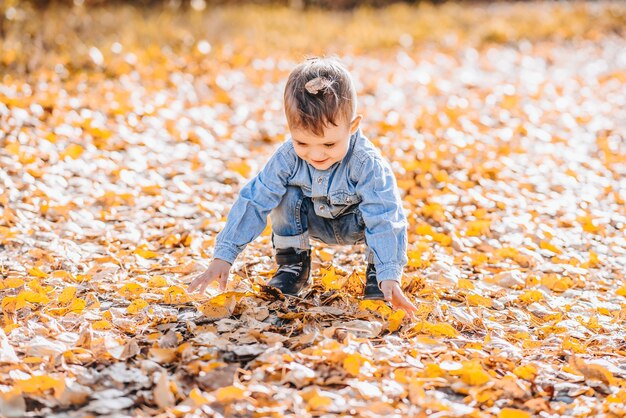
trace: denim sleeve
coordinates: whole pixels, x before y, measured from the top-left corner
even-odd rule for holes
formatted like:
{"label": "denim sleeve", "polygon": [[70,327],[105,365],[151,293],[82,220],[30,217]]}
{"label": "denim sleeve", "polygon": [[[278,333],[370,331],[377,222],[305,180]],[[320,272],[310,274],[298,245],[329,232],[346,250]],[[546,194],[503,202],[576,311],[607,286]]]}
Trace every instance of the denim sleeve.
{"label": "denim sleeve", "polygon": [[367,155],[362,161],[360,170],[357,175],[358,182],[356,188],[362,200],[359,206],[365,225],[365,237],[367,245],[374,255],[374,262],[379,283],[386,280],[401,281],[403,269],[407,262],[407,220],[402,208],[402,201],[396,183],[395,177],[388,163],[377,156]]}
{"label": "denim sleeve", "polygon": [[251,241],[258,237],[266,226],[268,213],[279,204],[286,191],[286,187],[288,180],[291,175],[292,169],[284,152],[282,146],[270,159],[261,172],[242,188],[228,215],[224,229],[217,235],[213,258],[219,258],[232,264],[237,257]]}

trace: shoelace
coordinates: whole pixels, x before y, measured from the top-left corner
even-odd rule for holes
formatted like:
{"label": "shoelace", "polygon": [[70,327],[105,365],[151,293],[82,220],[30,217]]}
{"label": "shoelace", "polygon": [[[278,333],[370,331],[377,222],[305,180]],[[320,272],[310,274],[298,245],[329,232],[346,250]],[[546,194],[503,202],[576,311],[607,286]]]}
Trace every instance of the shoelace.
{"label": "shoelace", "polygon": [[369,273],[367,277],[367,281],[371,283],[371,282],[376,283],[377,283],[376,276],[376,272],[372,269]]}
{"label": "shoelace", "polygon": [[280,272],[284,272],[299,275],[302,270],[302,263],[296,263],[298,264],[283,265],[279,266],[278,271]]}

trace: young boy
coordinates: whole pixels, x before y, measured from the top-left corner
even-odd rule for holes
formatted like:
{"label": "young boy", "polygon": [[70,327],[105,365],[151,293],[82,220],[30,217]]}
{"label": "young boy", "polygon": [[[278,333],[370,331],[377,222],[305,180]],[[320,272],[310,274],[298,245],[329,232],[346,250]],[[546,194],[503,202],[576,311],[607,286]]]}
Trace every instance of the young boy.
{"label": "young boy", "polygon": [[311,252],[309,237],[330,245],[366,243],[367,266],[364,299],[384,299],[413,316],[417,309],[403,293],[400,286],[402,271],[406,262],[407,224],[393,172],[376,147],[360,133],[359,126],[362,116],[356,114],[356,92],[352,78],[344,67],[334,59],[312,58],[298,65],[289,76],[284,94],[285,111],[291,136],[274,154],[260,173],[242,189],[230,212],[224,230],[217,236],[213,260],[206,271],[194,279],[188,287],[189,293],[199,289],[203,292],[211,282],[217,280],[221,289],[225,288],[231,265],[242,250],[264,230],[268,214],[272,223],[272,238],[278,269],[268,284],[277,288],[287,295],[297,295],[310,281]]}

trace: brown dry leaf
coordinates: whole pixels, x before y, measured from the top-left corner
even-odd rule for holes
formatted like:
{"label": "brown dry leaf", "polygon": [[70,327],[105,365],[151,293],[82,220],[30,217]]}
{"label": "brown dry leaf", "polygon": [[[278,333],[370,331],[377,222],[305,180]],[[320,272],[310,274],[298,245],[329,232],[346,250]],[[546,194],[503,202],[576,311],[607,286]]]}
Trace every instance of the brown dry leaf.
{"label": "brown dry leaf", "polygon": [[572,368],[582,374],[586,379],[591,380],[597,380],[602,382],[608,385],[612,385],[615,383],[615,379],[612,373],[604,367],[596,364],[591,364],[587,363],[583,360],[575,355],[571,355],[569,358],[568,363]]}
{"label": "brown dry leaf", "polygon": [[153,398],[155,403],[161,408],[165,409],[170,407],[174,405],[175,401],[174,397],[170,389],[170,382],[168,376],[166,372],[162,372],[158,377],[157,382],[153,391]]}

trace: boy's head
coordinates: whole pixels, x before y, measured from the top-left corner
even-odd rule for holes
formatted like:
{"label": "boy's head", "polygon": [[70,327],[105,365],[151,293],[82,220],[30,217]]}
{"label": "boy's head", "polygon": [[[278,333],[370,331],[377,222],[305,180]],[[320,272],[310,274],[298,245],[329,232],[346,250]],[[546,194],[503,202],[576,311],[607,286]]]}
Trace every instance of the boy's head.
{"label": "boy's head", "polygon": [[284,94],[285,112],[294,143],[294,147],[298,156],[321,171],[341,160],[347,153],[350,137],[358,128],[361,117],[356,115],[356,93],[353,81],[349,73],[337,60],[330,58],[311,58],[298,65],[291,73],[288,79]]}

